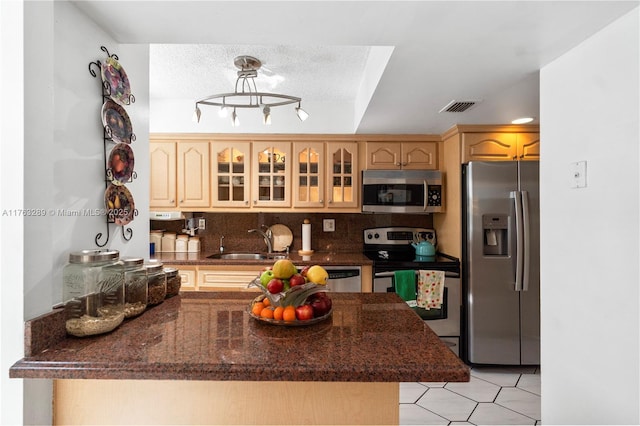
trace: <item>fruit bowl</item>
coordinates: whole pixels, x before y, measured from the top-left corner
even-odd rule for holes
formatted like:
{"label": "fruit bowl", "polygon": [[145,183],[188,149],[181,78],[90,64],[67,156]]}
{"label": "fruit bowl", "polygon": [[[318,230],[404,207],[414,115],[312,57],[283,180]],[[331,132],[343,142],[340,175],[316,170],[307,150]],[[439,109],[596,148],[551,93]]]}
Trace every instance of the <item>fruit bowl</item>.
{"label": "fruit bowl", "polygon": [[272,325],[281,326],[292,327],[307,326],[319,323],[329,318],[332,314],[332,308],[325,314],[321,316],[316,317],[306,320],[294,320],[290,321],[280,320],[276,320],[272,318],[264,318],[260,316],[253,313],[252,308],[255,303],[260,302],[268,296],[264,295],[260,295],[254,299],[251,303],[248,308],[248,312],[251,317],[260,322]]}

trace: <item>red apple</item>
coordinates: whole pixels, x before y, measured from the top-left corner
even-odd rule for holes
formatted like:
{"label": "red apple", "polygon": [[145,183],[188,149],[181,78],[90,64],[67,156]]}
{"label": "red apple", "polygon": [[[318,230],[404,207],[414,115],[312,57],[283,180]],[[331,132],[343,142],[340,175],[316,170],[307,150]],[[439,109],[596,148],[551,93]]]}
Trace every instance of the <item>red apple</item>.
{"label": "red apple", "polygon": [[270,293],[274,294],[282,292],[284,288],[284,284],[281,279],[274,278],[269,281],[267,285],[267,289]]}
{"label": "red apple", "polygon": [[296,316],[297,319],[301,321],[309,320],[313,318],[314,314],[313,309],[310,305],[306,304],[305,304],[295,308]]}
{"label": "red apple", "polygon": [[304,276],[303,276],[299,273],[292,275],[289,280],[290,286],[293,287],[300,285],[306,284],[306,280]]}
{"label": "red apple", "polygon": [[307,265],[300,271],[300,275],[301,275],[306,278],[308,270],[310,269],[311,265]]}

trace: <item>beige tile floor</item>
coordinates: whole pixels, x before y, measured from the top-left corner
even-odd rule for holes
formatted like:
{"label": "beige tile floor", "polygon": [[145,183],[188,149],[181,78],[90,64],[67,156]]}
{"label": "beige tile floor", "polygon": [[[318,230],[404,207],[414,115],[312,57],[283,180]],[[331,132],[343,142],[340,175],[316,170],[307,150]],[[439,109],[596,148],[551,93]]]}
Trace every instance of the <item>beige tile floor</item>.
{"label": "beige tile floor", "polygon": [[433,383],[418,382],[400,384],[400,425],[540,425],[540,369],[536,367],[473,367],[471,371],[471,380],[467,383],[455,383],[451,382]]}

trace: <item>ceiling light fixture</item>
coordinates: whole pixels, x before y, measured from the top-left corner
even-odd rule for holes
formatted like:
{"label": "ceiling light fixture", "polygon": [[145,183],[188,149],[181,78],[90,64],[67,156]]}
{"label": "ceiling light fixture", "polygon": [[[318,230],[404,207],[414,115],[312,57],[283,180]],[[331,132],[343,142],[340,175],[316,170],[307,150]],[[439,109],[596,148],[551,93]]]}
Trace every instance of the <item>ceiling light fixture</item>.
{"label": "ceiling light fixture", "polygon": [[524,117],[516,119],[515,119],[510,123],[515,124],[524,124],[532,122],[536,118],[532,117]]}
{"label": "ceiling light fixture", "polygon": [[258,70],[262,65],[261,61],[251,56],[243,55],[235,58],[234,63],[238,69],[234,92],[221,94],[212,95],[196,101],[194,116],[194,122],[196,115],[198,123],[200,118],[200,105],[210,105],[220,107],[219,115],[225,116],[228,109],[232,108],[233,112],[231,118],[233,127],[240,125],[236,111],[236,108],[263,108],[263,123],[267,125],[271,124],[271,116],[270,112],[272,107],[288,105],[297,103],[295,110],[298,117],[301,121],[307,120],[309,114],[301,108],[301,98],[283,94],[264,92],[258,91],[255,82]]}

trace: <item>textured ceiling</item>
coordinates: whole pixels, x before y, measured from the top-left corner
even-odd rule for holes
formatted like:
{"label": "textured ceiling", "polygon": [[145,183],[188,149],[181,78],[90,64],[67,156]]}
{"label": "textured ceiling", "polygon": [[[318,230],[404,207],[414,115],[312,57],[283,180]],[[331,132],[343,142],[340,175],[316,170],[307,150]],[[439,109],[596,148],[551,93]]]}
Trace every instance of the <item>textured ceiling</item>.
{"label": "textured ceiling", "polygon": [[334,102],[352,102],[360,86],[369,52],[369,47],[350,46],[269,46],[166,44],[153,44],[150,48],[150,99],[185,98],[195,100],[216,93],[233,92],[238,70],[234,64],[234,58],[243,55],[254,56],[263,63],[255,80],[258,90],[281,93],[304,98],[318,98]]}

